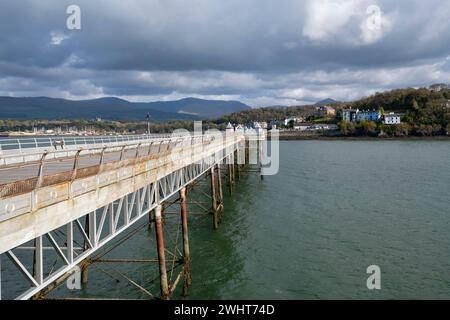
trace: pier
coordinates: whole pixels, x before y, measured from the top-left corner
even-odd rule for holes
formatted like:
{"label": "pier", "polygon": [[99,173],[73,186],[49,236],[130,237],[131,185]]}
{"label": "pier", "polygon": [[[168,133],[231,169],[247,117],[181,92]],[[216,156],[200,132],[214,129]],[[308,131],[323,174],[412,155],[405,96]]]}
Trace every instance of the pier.
{"label": "pier", "polygon": [[[82,284],[89,282],[88,272],[91,264],[100,261],[106,263],[157,263],[159,271],[160,293],[154,293],[122,274],[125,279],[150,298],[169,299],[178,285],[182,284],[183,295],[187,294],[192,283],[190,264],[189,221],[188,201],[196,204],[206,216],[211,216],[211,230],[217,230],[224,216],[223,190],[228,184],[228,192],[232,193],[239,178],[247,164],[255,164],[257,168],[247,171],[262,174],[263,142],[265,135],[233,132],[222,135],[212,134],[182,134],[123,137],[89,138],[76,138],[61,140],[16,139],[0,142],[0,297],[8,289],[8,299],[39,299],[78,273]],[[100,257],[100,253],[116,242],[125,241],[145,225],[154,232],[157,258],[151,261],[143,259],[109,259]],[[197,185],[206,182],[207,187],[206,203],[187,198]],[[19,276],[24,279],[26,284],[12,290],[4,285],[10,278]],[[176,216],[177,234],[171,235],[165,224],[169,216]],[[167,245],[174,238],[181,243],[181,250],[171,250]],[[6,259],[13,268],[4,269]],[[174,274],[175,266],[180,266],[181,270]]]}

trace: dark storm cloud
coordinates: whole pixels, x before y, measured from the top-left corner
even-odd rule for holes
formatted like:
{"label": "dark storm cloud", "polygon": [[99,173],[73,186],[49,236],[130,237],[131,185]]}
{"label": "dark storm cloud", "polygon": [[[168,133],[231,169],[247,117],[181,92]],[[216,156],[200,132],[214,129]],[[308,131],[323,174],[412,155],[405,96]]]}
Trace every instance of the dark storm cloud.
{"label": "dark storm cloud", "polygon": [[[381,90],[394,87],[427,85],[431,82],[450,80],[447,58],[450,54],[450,42],[444,40],[450,29],[450,3],[444,0],[426,1],[312,0],[308,1],[288,0],[283,1],[247,0],[213,1],[209,0],[121,1],[25,1],[2,0],[0,14],[0,95],[48,95],[78,98],[108,95],[122,96],[134,99],[169,99],[190,95],[214,98],[237,98],[255,105],[306,102],[330,96],[337,99],[352,99]],[[80,5],[82,14],[82,29],[73,31],[66,30],[66,7],[71,4]],[[372,30],[367,27],[367,8],[371,5],[378,5],[382,11],[380,28]]]}

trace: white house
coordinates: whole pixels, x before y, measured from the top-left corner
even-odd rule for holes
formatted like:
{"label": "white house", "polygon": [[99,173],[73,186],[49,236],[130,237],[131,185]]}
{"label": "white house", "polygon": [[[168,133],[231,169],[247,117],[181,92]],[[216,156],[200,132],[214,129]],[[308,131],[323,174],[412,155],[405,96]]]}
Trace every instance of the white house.
{"label": "white house", "polygon": [[304,131],[309,129],[311,125],[312,124],[303,123],[305,124],[301,124],[295,125],[293,127],[294,130]]}
{"label": "white house", "polygon": [[291,118],[286,118],[284,121],[284,126],[288,126],[290,122],[296,123],[297,122],[297,118],[293,117],[289,117]]}
{"label": "white house", "polygon": [[401,122],[401,115],[393,113],[389,113],[389,114],[384,115],[384,118],[383,123],[386,124],[400,124]]}
{"label": "white house", "polygon": [[429,87],[430,90],[436,92],[438,92],[444,89],[448,89],[450,85],[442,83],[436,83],[438,84],[434,84]]}

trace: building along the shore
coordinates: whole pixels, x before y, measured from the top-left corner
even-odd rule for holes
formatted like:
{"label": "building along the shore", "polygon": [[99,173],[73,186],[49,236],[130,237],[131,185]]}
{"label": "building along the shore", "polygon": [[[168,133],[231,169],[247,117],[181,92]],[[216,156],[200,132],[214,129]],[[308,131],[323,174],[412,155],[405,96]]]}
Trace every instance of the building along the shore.
{"label": "building along the shore", "polygon": [[401,122],[401,116],[400,114],[390,113],[384,115],[383,123],[386,124],[400,124]]}
{"label": "building along the shore", "polygon": [[342,119],[345,121],[349,122],[370,121],[377,121],[381,119],[381,112],[378,110],[369,110],[349,109],[346,109],[342,110]]}
{"label": "building along the shore", "polygon": [[332,117],[336,116],[336,109],[330,106],[319,106],[321,107],[317,107],[317,115],[320,117]]}
{"label": "building along the shore", "polygon": [[347,122],[373,121],[380,121],[385,124],[401,124],[401,114],[391,112],[383,115],[382,116],[380,110],[364,110],[360,111],[359,109],[343,109],[342,112],[342,119]]}

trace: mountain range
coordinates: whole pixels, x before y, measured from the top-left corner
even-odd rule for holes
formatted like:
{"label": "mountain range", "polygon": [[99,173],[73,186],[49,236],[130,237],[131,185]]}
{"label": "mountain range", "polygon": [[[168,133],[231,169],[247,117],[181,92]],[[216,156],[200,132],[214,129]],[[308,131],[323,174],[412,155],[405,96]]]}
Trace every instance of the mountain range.
{"label": "mountain range", "polygon": [[317,102],[315,105],[317,106],[331,104],[339,103],[339,101],[337,101],[331,98],[327,98]]}
{"label": "mountain range", "polygon": [[226,114],[246,110],[251,108],[247,105],[238,101],[206,100],[194,98],[187,98],[175,101],[137,102],[131,102],[126,100],[113,97],[109,97],[87,100],[71,100],[58,98],[40,97],[0,97],[0,118],[5,119],[90,119],[99,118],[113,120],[144,120],[149,112],[151,121],[188,120],[210,119],[219,117]]}

